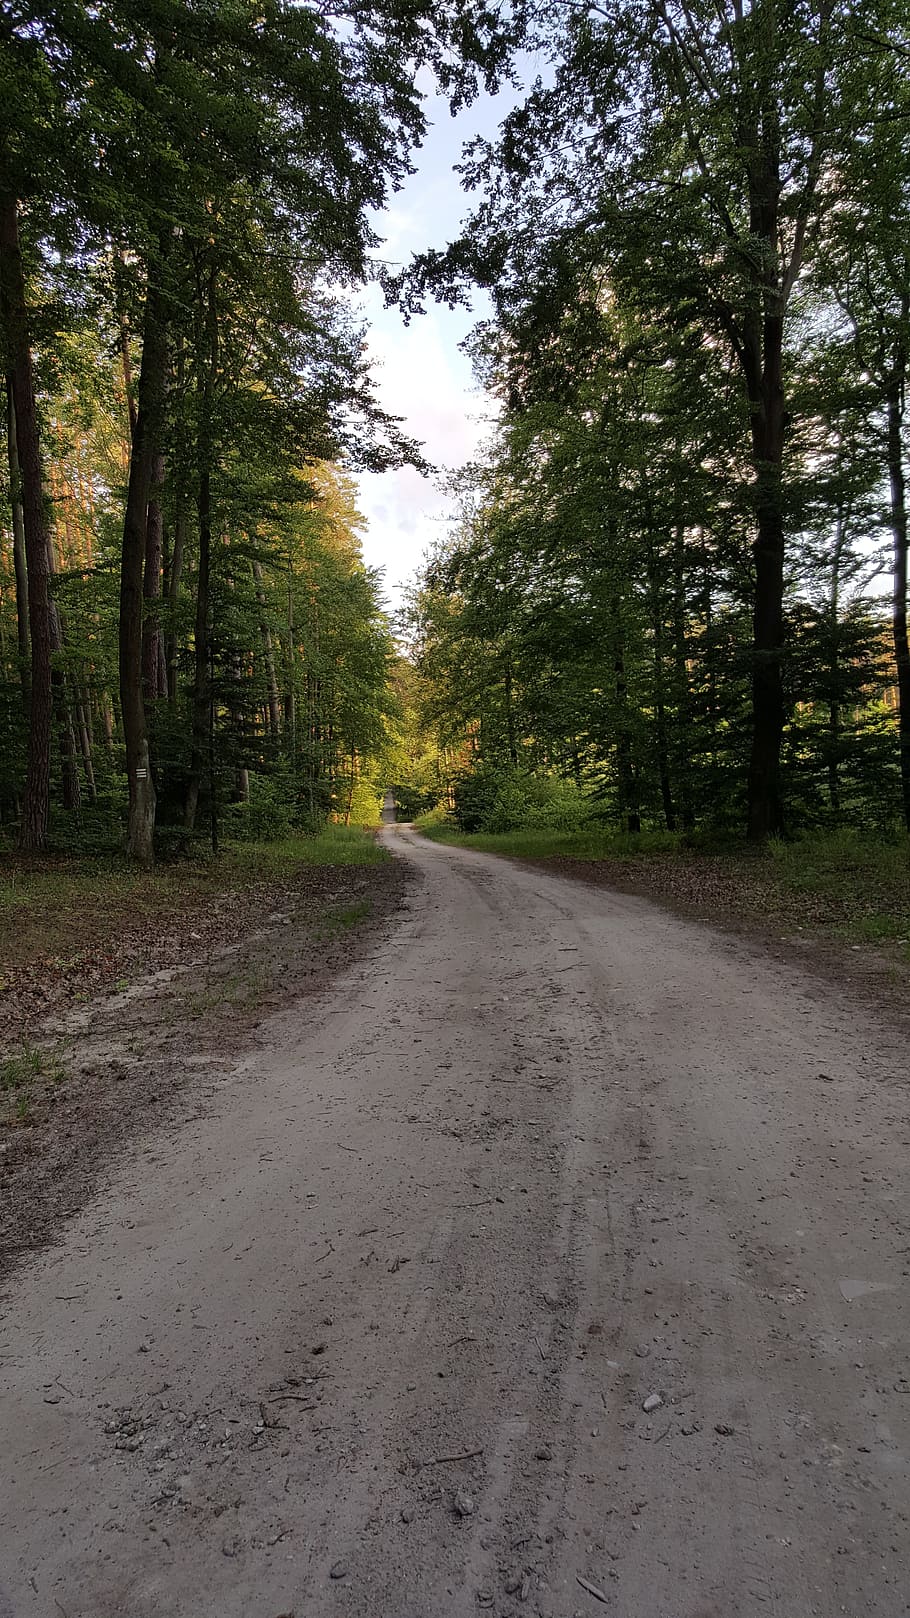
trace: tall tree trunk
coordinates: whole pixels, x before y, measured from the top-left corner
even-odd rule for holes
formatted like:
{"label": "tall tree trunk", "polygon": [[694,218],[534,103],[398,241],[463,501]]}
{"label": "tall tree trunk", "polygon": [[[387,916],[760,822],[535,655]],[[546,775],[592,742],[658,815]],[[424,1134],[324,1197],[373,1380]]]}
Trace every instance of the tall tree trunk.
{"label": "tall tree trunk", "polygon": [[86,700],[77,694],[75,706],[75,719],[88,789],[89,799],[92,804],[97,803],[97,792],[94,769],[90,717],[90,711]]}
{"label": "tall tree trunk", "polygon": [[783,317],[766,313],[760,334],[751,338],[752,362],[749,368],[754,483],[753,490],[755,516],[752,681],[753,731],[748,780],[748,837],[758,843],[784,831],[780,772],[785,713],[782,671],[783,636],[784,534],[782,499],[782,473],[784,422],[784,399],[782,365]]}
{"label": "tall tree trunk", "polygon": [[19,240],[17,199],[8,193],[0,195],[0,283],[15,414],[21,485],[22,511],[28,582],[28,611],[31,646],[30,714],[26,777],[20,835],[22,848],[38,851],[46,846],[49,807],[50,749],[53,704],[51,671],[50,608],[48,577],[49,530],[45,502],[24,277]]}
{"label": "tall tree trunk", "polygon": [[154,460],[162,436],[167,368],[167,302],[164,284],[171,237],[162,232],[157,253],[150,254],[143,335],[143,351],[137,390],[136,424],[132,437],[129,478],[122,544],[119,638],[120,695],[129,788],[128,854],[146,867],[153,863],[156,796],[152,774],[142,682],[143,621],[143,587],[148,509]]}
{"label": "tall tree trunk", "polygon": [[28,587],[25,534],[13,386],[12,376],[6,378],[7,426],[7,440],[10,486],[17,624],[17,641],[20,675],[24,705],[27,713],[29,701],[29,658]]}
{"label": "tall tree trunk", "polygon": [[508,749],[510,761],[513,767],[517,766],[518,760],[518,754],[514,716],[511,659],[507,656],[505,665],[504,680],[504,694]]}
{"label": "tall tree trunk", "polygon": [[620,647],[615,656],[614,665],[616,681],[615,688],[618,717],[617,753],[618,793],[620,818],[624,829],[631,833],[640,832],[641,825],[638,785],[634,762],[631,732],[628,719],[628,692],[623,651]]}
{"label": "tall tree trunk", "polygon": [[[50,592],[49,605],[49,624],[52,661],[52,695],[56,713],[62,769],[62,804],[65,811],[77,814],[81,806],[81,799],[76,740],[68,679],[63,663],[65,643],[65,628],[55,597]],[[53,539],[49,531],[48,540],[48,568],[49,580],[57,572],[57,566]]]}
{"label": "tall tree trunk", "polygon": [[663,810],[667,831],[676,830],[676,815],[673,797],[669,752],[666,701],[666,676],[664,647],[665,633],[663,602],[660,584],[661,569],[654,538],[654,521],[649,509],[648,517],[647,563],[651,617],[654,670],[655,723],[657,760]]}
{"label": "tall tree trunk", "polygon": [[273,740],[279,739],[281,727],[280,700],[271,635],[267,620],[265,598],[262,582],[262,567],[257,557],[251,562],[260,614],[260,630],[263,646],[263,653],[267,679],[268,697],[269,731]]}
{"label": "tall tree trunk", "polygon": [[905,827],[910,831],[910,646],[907,617],[908,560],[908,524],[906,500],[906,481],[903,458],[902,429],[906,364],[906,355],[900,349],[887,399],[888,459],[893,557],[892,625],[899,698],[899,733],[902,803]]}
{"label": "tall tree trunk", "polygon": [[177,651],[176,614],[184,565],[187,524],[187,511],[185,494],[179,486],[176,493],[173,535],[173,547],[167,574],[166,595],[168,610],[168,627],[165,640],[166,688],[168,701],[173,705],[177,699]]}
{"label": "tall tree trunk", "polygon": [[158,609],[162,591],[163,520],[162,497],[165,472],[164,455],[157,449],[153,457],[150,493],[147,514],[143,585],[144,612],[143,619],[142,681],[145,701],[149,703],[167,694],[162,685],[161,635]]}
{"label": "tall tree trunk", "polygon": [[126,256],[122,248],[117,253],[117,264],[115,270],[116,299],[122,372],[125,392],[130,438],[134,434],[137,420],[137,401],[134,393],[130,341],[129,325],[125,304],[125,291],[124,287]]}
{"label": "tall tree trunk", "polygon": [[691,789],[691,702],[687,655],[685,571],[685,530],[681,519],[676,519],[673,535],[673,580],[672,617],[676,745],[674,751],[681,821],[684,831],[691,831],[694,826],[694,813]]}
{"label": "tall tree trunk", "polygon": [[[840,630],[839,619],[841,568],[847,538],[848,526],[843,500],[839,496],[833,551],[828,613],[830,642],[828,665],[830,685],[828,727],[828,763],[827,767],[829,800],[833,814],[839,817],[841,809],[840,780],[839,771],[841,736],[841,707],[839,698]],[[839,461],[838,474],[842,470]]]}
{"label": "tall tree trunk", "polygon": [[194,829],[200,793],[203,765],[208,751],[210,777],[213,848],[217,843],[217,822],[214,795],[214,694],[212,686],[211,571],[212,505],[211,500],[212,434],[212,395],[218,355],[218,321],[216,297],[217,272],[212,270],[205,292],[200,279],[197,286],[196,345],[198,372],[201,378],[199,408],[197,507],[199,556],[194,641],[195,662],[192,708],[192,754],[185,809],[185,823],[188,830]]}
{"label": "tall tree trunk", "polygon": [[[205,463],[200,469],[197,498],[199,555],[194,642],[195,659],[192,714],[192,754],[185,809],[185,825],[190,832],[194,829],[200,793],[202,774],[210,731],[210,577],[211,555],[211,484],[209,467]],[[207,457],[207,448],[200,447],[200,456]]]}

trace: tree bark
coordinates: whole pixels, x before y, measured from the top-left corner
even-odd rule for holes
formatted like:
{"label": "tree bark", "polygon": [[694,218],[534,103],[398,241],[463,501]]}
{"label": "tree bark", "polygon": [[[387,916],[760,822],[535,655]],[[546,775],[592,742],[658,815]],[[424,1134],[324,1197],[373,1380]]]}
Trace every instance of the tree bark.
{"label": "tree bark", "polygon": [[19,242],[17,198],[5,192],[0,197],[0,280],[15,417],[21,481],[22,512],[28,581],[28,611],[31,651],[29,730],[26,777],[20,832],[21,847],[30,851],[46,847],[48,825],[52,710],[50,607],[48,579],[49,529],[45,501],[23,267]]}
{"label": "tree bark", "polygon": [[6,382],[7,406],[7,440],[10,486],[17,624],[17,642],[23,701],[27,714],[29,703],[29,662],[30,654],[28,614],[28,588],[25,535],[13,387],[12,377],[8,376]]}
{"label": "tree bark", "polygon": [[[76,740],[69,684],[63,660],[65,645],[65,627],[52,590],[49,595],[49,625],[52,678],[52,698],[56,713],[62,770],[62,807],[67,812],[78,813],[81,806],[81,797]],[[57,570],[54,542],[49,530],[48,537],[48,575],[51,580]]]}
{"label": "tree bark", "polygon": [[[203,766],[210,729],[210,576],[211,554],[211,484],[209,466],[205,463],[200,469],[197,499],[199,555],[194,642],[195,659],[192,718],[192,754],[185,809],[185,826],[190,831],[194,830],[200,792]],[[207,458],[207,449],[202,449],[200,454]]]}
{"label": "tree bark", "polygon": [[212,508],[211,493],[212,441],[212,394],[218,355],[218,320],[216,298],[216,273],[212,271],[205,295],[200,284],[198,291],[196,344],[200,394],[199,429],[197,451],[198,477],[196,499],[197,505],[199,557],[194,640],[195,663],[192,708],[192,753],[185,808],[185,824],[188,830],[194,830],[201,785],[203,765],[208,751],[210,779],[213,847],[217,846],[217,814],[214,799],[214,694],[212,688],[211,572]]}
{"label": "tree bark", "polygon": [[908,524],[906,500],[906,480],[903,459],[902,430],[906,356],[900,351],[887,398],[888,460],[893,557],[892,626],[899,699],[899,740],[903,818],[906,828],[910,831],[910,642],[908,638],[907,603],[908,569]]}
{"label": "tree bark", "polygon": [[183,490],[178,488],[176,495],[173,534],[173,547],[167,576],[166,595],[168,610],[168,625],[165,642],[166,689],[168,701],[173,705],[177,699],[177,649],[176,614],[184,565],[187,525],[186,502]]}
{"label": "tree bark", "polygon": [[508,749],[510,762],[514,768],[518,766],[518,752],[513,707],[512,672],[510,659],[507,655],[505,664],[504,679],[504,696]]}
{"label": "tree bark", "polygon": [[839,698],[840,632],[839,618],[841,569],[848,531],[847,518],[843,502],[839,497],[836,523],[829,597],[828,625],[830,638],[828,665],[829,680],[828,753],[827,775],[830,806],[833,814],[839,818],[841,808],[840,781],[841,707]]}
{"label": "tree bark", "polygon": [[273,740],[278,740],[281,730],[281,718],[279,693],[271,635],[266,616],[264,591],[262,585],[262,567],[257,557],[251,562],[260,614],[260,629],[267,680],[268,696],[269,731]]}
{"label": "tree bark", "polygon": [[673,533],[673,580],[672,613],[675,723],[677,742],[674,749],[681,821],[684,831],[692,831],[695,821],[691,790],[691,704],[687,658],[685,568],[685,530],[681,519],[676,520]]}
{"label": "tree bark", "polygon": [[153,458],[149,501],[147,512],[143,586],[144,609],[143,626],[142,680],[145,703],[167,695],[166,683],[163,689],[161,635],[158,609],[162,592],[163,516],[161,499],[165,473],[164,455],[157,449]]}
{"label": "tree bark", "polygon": [[129,478],[122,544],[119,640],[120,695],[129,788],[129,817],[127,847],[130,857],[146,867],[153,863],[156,795],[152,776],[142,681],[143,626],[143,588],[148,509],[155,455],[162,436],[167,368],[167,301],[163,283],[170,246],[169,236],[162,235],[157,253],[150,255],[143,335],[143,351],[137,390],[136,424],[132,437]]}
{"label": "tree bark", "polygon": [[747,376],[752,424],[753,494],[755,515],[752,682],[753,729],[748,781],[748,837],[758,843],[783,832],[780,768],[785,715],[782,670],[783,637],[784,531],[782,500],[782,473],[784,426],[783,353],[783,315],[766,313],[761,323],[761,334],[747,334]]}
{"label": "tree bark", "polygon": [[669,754],[666,706],[666,673],[664,665],[664,623],[656,553],[652,540],[648,546],[653,647],[656,744],[659,782],[666,829],[671,832],[676,830],[676,814],[673,796]]}

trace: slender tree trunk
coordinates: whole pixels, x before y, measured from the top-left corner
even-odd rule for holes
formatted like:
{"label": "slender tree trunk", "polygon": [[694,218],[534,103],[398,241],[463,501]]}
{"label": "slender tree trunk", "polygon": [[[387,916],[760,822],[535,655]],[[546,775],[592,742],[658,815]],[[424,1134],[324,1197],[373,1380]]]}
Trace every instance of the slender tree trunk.
{"label": "slender tree trunk", "polygon": [[158,252],[150,257],[144,324],[142,361],[138,383],[136,424],[132,437],[129,478],[122,547],[119,640],[120,694],[129,788],[128,852],[133,859],[146,866],[153,864],[156,797],[152,774],[142,682],[143,623],[143,584],[148,510],[154,459],[162,435],[167,369],[167,316],[164,284],[170,241],[162,234]]}
{"label": "slender tree trunk", "polygon": [[780,771],[785,714],[782,669],[783,638],[784,534],[782,499],[782,473],[784,422],[783,360],[783,318],[779,315],[765,315],[760,342],[752,342],[756,357],[751,371],[756,385],[750,387],[755,511],[752,692],[753,730],[748,782],[748,837],[757,843],[784,831]]}
{"label": "slender tree trunk", "polygon": [[892,625],[899,699],[899,737],[903,817],[905,825],[910,831],[910,642],[908,638],[907,601],[908,575],[908,523],[906,499],[906,481],[903,457],[902,430],[906,357],[901,350],[887,399],[888,460],[893,557]]}
{"label": "slender tree trunk", "polygon": [[615,689],[618,716],[617,754],[618,788],[620,818],[625,830],[631,833],[639,833],[641,826],[638,785],[635,769],[631,733],[628,721],[628,691],[623,653],[621,649],[616,653],[614,664],[616,682]]}
{"label": "slender tree trunk", "polygon": [[137,419],[137,403],[134,391],[133,382],[129,326],[125,305],[123,283],[126,260],[124,252],[120,249],[117,256],[117,266],[115,270],[115,280],[121,363],[125,392],[130,438],[134,435]]}
{"label": "slender tree trunk", "polygon": [[214,797],[214,693],[212,683],[211,579],[212,506],[211,500],[212,432],[212,392],[218,353],[218,326],[216,296],[216,272],[212,270],[205,292],[200,281],[197,287],[196,344],[200,383],[199,413],[197,505],[199,557],[194,640],[195,665],[192,710],[192,752],[185,811],[185,823],[188,830],[194,829],[201,787],[203,765],[208,751],[210,780],[213,848],[217,843],[217,818]]}
{"label": "slender tree trunk", "polygon": [[672,617],[676,744],[674,750],[681,821],[684,831],[691,831],[694,825],[694,814],[691,791],[691,704],[687,656],[685,570],[685,534],[683,522],[678,519],[674,525],[673,544],[673,580]]}
{"label": "slender tree trunk", "polygon": [[94,771],[92,741],[88,705],[82,696],[77,696],[75,717],[90,803],[97,803],[97,791]]}
{"label": "slender tree trunk", "polygon": [[504,677],[504,693],[508,748],[510,761],[513,767],[517,766],[518,760],[518,754],[513,706],[511,661],[507,656]]}
{"label": "slender tree trunk", "polygon": [[143,586],[144,609],[143,624],[142,677],[144,697],[147,704],[167,694],[166,686],[162,689],[162,656],[160,622],[158,609],[162,591],[163,515],[161,500],[165,473],[164,455],[156,450],[153,460],[149,502],[147,512]]}
{"label": "slender tree trunk", "polygon": [[51,723],[53,709],[51,671],[50,606],[48,579],[49,528],[46,513],[24,277],[19,241],[17,199],[5,193],[0,196],[0,283],[15,414],[28,585],[28,605],[31,648],[30,715],[26,777],[20,833],[21,846],[28,850],[40,850],[46,845],[49,805]]}
{"label": "slender tree trunk", "polygon": [[178,488],[176,495],[173,535],[173,548],[168,569],[166,594],[168,609],[168,628],[165,640],[166,688],[168,701],[173,705],[177,699],[177,648],[176,615],[184,565],[187,523],[186,499],[182,490]]}
{"label": "slender tree trunk", "polygon": [[839,698],[840,629],[839,618],[841,568],[847,535],[847,520],[843,504],[839,498],[838,504],[829,596],[829,624],[830,646],[828,663],[830,684],[828,734],[828,764],[827,769],[830,806],[834,815],[840,816],[841,806],[839,768],[841,737],[841,708]]}
{"label": "slender tree trunk", "polygon": [[268,697],[269,731],[273,740],[277,740],[280,735],[281,727],[280,703],[273,647],[265,609],[265,597],[262,582],[262,567],[257,557],[251,562],[260,614],[260,630],[263,646],[263,653],[267,679]]}
{"label": "slender tree trunk", "polygon": [[[185,825],[190,832],[194,829],[201,787],[203,765],[205,760],[210,729],[210,577],[211,555],[211,484],[209,467],[205,463],[200,469],[197,499],[199,554],[194,643],[195,658],[192,721],[192,752],[185,811]],[[201,447],[200,456],[207,456],[207,449]]]}
{"label": "slender tree trunk", "polygon": [[674,831],[676,827],[676,816],[672,790],[666,706],[666,672],[664,664],[664,638],[665,630],[660,582],[660,567],[651,529],[648,541],[647,554],[654,664],[654,681],[656,744],[658,769],[664,818],[667,830]]}
{"label": "slender tree trunk", "polygon": [[[56,600],[50,592],[49,603],[49,625],[52,660],[52,696],[56,713],[62,769],[62,804],[65,811],[78,814],[81,804],[81,794],[78,768],[77,749],[69,684],[63,662],[65,643],[65,628]],[[57,569],[53,539],[49,531],[48,540],[48,573],[50,581]]]}
{"label": "slender tree trunk", "polygon": [[17,623],[17,643],[23,700],[27,713],[29,701],[29,662],[30,656],[28,610],[28,587],[25,534],[13,386],[12,377],[8,376],[6,382],[7,414],[7,441],[10,485]]}

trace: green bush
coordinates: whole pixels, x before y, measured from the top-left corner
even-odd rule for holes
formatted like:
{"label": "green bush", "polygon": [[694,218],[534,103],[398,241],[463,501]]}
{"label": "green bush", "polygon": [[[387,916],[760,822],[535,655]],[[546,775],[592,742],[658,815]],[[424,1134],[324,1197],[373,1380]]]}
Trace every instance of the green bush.
{"label": "green bush", "polygon": [[442,828],[455,828],[457,824],[455,818],[449,810],[442,805],[438,805],[417,816],[414,821],[415,826],[420,830],[426,832]]}
{"label": "green bush", "polygon": [[467,832],[503,833],[521,829],[574,831],[588,825],[597,814],[591,799],[585,797],[573,781],[554,775],[535,775],[510,767],[478,765],[459,779],[455,786],[455,818],[460,828]]}
{"label": "green bush", "polygon": [[350,823],[360,826],[374,826],[380,823],[381,799],[374,786],[363,780],[356,782],[351,799]]}
{"label": "green bush", "polygon": [[224,813],[225,834],[240,841],[265,842],[286,839],[291,833],[295,820],[293,787],[288,777],[282,774],[268,776],[251,774],[249,780],[249,796],[247,800],[228,806]]}

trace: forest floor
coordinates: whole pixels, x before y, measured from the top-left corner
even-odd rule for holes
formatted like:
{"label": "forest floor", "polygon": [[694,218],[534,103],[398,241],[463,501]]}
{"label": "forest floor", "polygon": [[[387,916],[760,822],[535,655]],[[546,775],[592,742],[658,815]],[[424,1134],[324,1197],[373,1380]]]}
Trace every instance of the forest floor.
{"label": "forest floor", "polygon": [[[857,986],[832,994],[829,980],[749,939],[718,931],[642,898],[472,850],[438,846],[399,826],[383,833],[406,883],[399,908],[362,955],[316,994],[257,1000],[255,1030],[239,1038],[229,999],[216,1013],[215,1039],[169,1110],[125,1142],[87,1207],[10,1276],[0,1332],[0,1614],[5,1618],[420,1618],[765,1618],[905,1618],[910,1507],[910,1390],[906,1363],[910,1262],[906,1019],[881,1017]],[[283,978],[290,930],[271,934],[262,957]]]}
{"label": "forest floor", "polygon": [[223,1059],[226,1036],[235,1058],[254,1046],[263,1017],[287,1002],[305,1004],[372,942],[377,929],[399,904],[404,875],[371,834],[337,828],[317,838],[231,846],[216,860],[179,862],[142,873],[119,860],[55,859],[10,863],[0,881],[0,1275],[19,1256],[43,1242],[91,1196],[99,1173],[136,1129],[169,1115],[190,1080],[210,1072]]}

